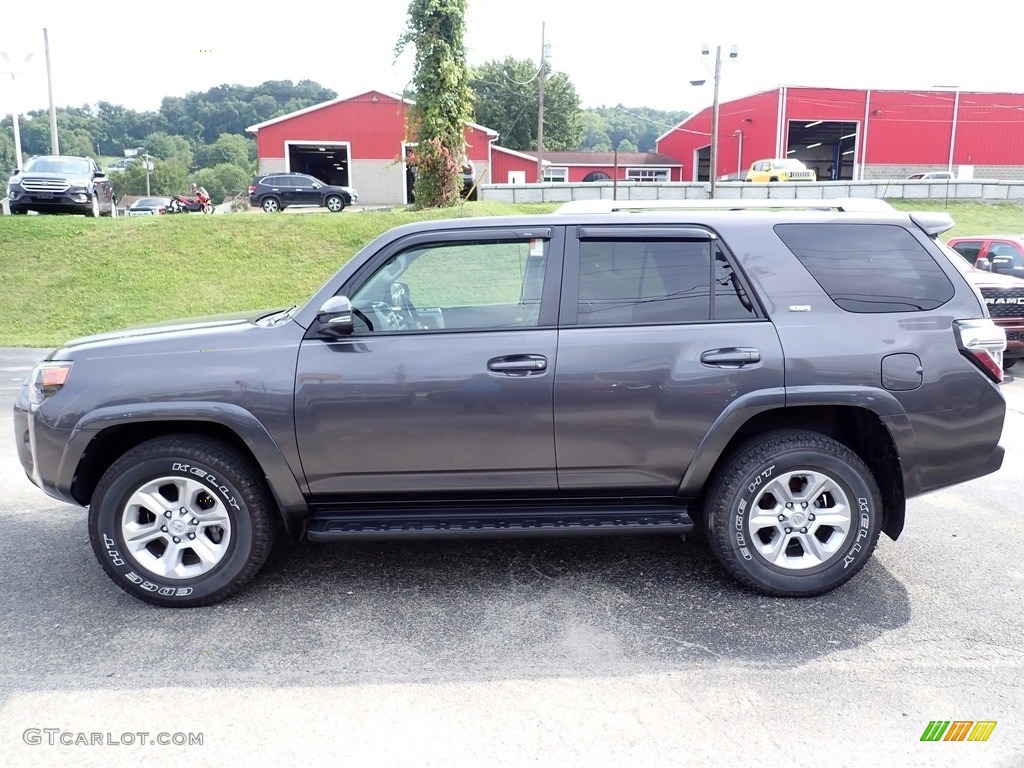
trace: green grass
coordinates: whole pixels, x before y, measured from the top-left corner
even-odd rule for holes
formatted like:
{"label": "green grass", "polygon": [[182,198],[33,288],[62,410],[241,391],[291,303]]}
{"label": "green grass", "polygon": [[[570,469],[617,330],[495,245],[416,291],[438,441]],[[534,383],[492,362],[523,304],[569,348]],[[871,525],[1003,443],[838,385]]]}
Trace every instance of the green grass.
{"label": "green grass", "polygon": [[58,346],[68,338],[162,320],[300,303],[369,241],[399,224],[452,217],[550,212],[555,205],[536,206],[470,203],[462,209],[416,212],[403,210],[308,214],[139,217],[95,220],[69,216],[0,216],[0,346]]}
{"label": "green grass", "polygon": [[[140,217],[96,220],[65,216],[0,217],[0,346],[52,347],[77,336],[162,320],[257,308],[285,306],[301,302],[371,239],[399,224],[464,215],[506,215],[549,212],[555,205],[534,206],[471,202],[462,209],[422,212],[404,210],[309,214]],[[948,210],[958,224],[953,233],[960,235],[993,232],[1024,233],[1024,205],[985,204],[893,201],[904,210]]]}

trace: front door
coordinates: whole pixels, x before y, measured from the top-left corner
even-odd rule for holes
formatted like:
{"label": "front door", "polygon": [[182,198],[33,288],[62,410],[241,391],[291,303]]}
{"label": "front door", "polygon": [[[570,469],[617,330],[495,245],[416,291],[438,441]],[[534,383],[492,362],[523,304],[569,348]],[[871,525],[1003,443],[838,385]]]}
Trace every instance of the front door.
{"label": "front door", "polygon": [[561,240],[554,247],[550,229],[536,234],[492,229],[468,233],[420,234],[390,247],[342,290],[352,301],[355,332],[336,341],[318,337],[315,324],[300,348],[295,395],[296,430],[303,468],[312,494],[324,497],[410,492],[421,498],[432,493],[448,497],[462,494],[548,492],[556,490],[552,404],[557,334],[557,279],[548,279],[561,267]]}

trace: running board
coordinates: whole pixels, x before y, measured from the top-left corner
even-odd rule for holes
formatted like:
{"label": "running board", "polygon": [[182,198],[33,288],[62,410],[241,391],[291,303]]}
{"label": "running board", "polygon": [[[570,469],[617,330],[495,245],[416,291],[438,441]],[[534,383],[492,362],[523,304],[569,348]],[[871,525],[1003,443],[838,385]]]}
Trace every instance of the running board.
{"label": "running board", "polygon": [[386,515],[356,514],[323,510],[308,520],[307,537],[312,541],[475,538],[521,537],[567,535],[687,534],[693,530],[694,522],[684,509],[676,506],[662,505],[658,506],[601,507],[596,510],[592,507],[507,508],[491,512],[476,509],[439,512],[434,510],[417,512],[398,510]]}

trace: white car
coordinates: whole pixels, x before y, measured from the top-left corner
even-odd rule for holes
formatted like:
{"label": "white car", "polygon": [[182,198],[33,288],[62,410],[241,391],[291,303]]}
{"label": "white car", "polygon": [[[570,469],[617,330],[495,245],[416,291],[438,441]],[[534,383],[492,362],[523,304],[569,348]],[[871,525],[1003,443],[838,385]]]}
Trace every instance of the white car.
{"label": "white car", "polygon": [[913,174],[907,177],[906,180],[926,180],[930,181],[941,180],[955,180],[955,176],[949,172],[922,172]]}
{"label": "white car", "polygon": [[170,198],[164,197],[144,197],[135,201],[125,209],[125,215],[130,216],[156,216],[165,214],[170,203]]}

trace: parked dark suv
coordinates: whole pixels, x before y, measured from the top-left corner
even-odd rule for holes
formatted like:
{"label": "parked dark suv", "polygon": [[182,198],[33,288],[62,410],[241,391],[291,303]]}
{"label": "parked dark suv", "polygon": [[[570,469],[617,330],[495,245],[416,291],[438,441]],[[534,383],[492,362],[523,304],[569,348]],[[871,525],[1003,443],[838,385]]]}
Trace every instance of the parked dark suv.
{"label": "parked dark suv", "polygon": [[64,213],[81,214],[92,217],[112,214],[116,205],[116,200],[111,182],[99,168],[92,158],[72,156],[37,156],[28,161],[24,169],[16,169],[8,182],[9,209],[12,214],[37,213]]}
{"label": "parked dark suv", "polygon": [[97,557],[116,584],[141,599],[165,606],[199,606],[226,598],[258,573],[277,534],[319,542],[572,534],[684,534],[702,528],[722,565],[743,584],[770,595],[812,596],[837,588],[866,564],[881,531],[898,538],[909,498],[994,472],[1001,466],[1005,403],[999,388],[1004,335],[963,273],[931,238],[953,224],[946,215],[865,210],[828,200],[828,210],[806,209],[792,209],[563,214],[423,222],[396,228],[369,243],[301,307],[172,323],[78,339],[53,352],[34,370],[16,398],[14,423],[20,459],[30,479],[55,498],[89,507],[89,535]]}
{"label": "parked dark suv", "polygon": [[280,173],[263,175],[255,178],[249,188],[249,200],[251,205],[262,208],[265,212],[274,213],[291,206],[315,206],[324,207],[333,212],[340,212],[346,207],[358,202],[358,194],[350,187],[329,185],[310,175],[298,173]]}

